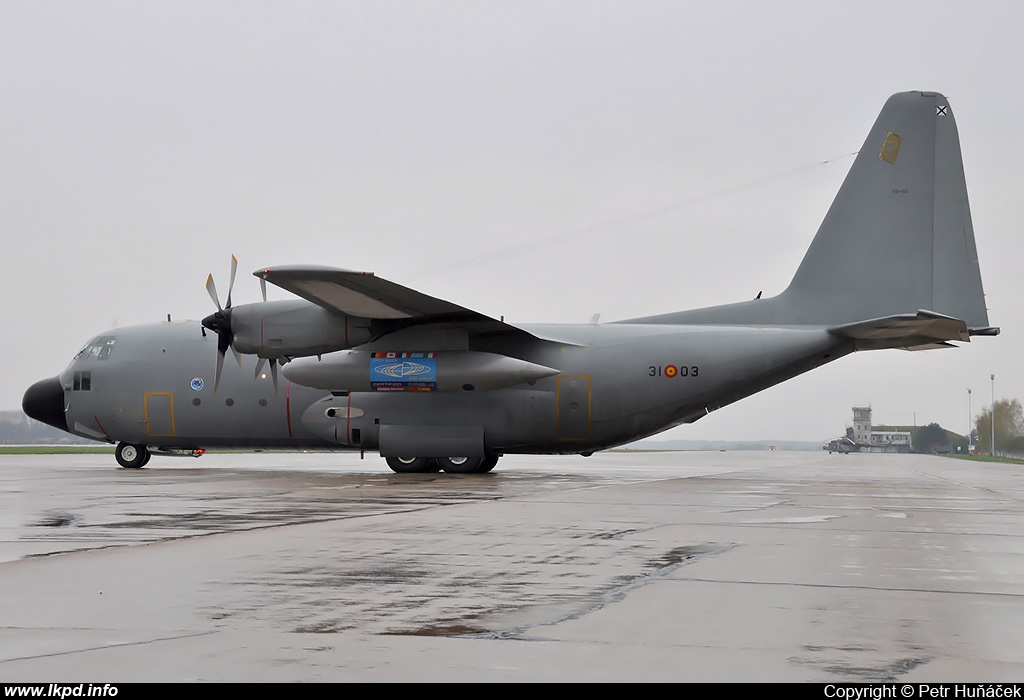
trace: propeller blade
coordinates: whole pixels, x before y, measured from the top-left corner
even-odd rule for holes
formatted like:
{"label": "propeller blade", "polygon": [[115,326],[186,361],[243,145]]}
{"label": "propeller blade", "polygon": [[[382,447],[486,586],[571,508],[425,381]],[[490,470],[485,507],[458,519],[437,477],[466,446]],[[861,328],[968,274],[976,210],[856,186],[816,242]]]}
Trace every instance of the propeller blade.
{"label": "propeller blade", "polygon": [[235,282],[236,274],[238,263],[236,256],[232,255],[232,259],[230,276],[229,287],[229,292],[227,298],[226,308],[231,308],[232,304],[231,298],[232,296],[233,286]]}
{"label": "propeller blade", "polygon": [[218,331],[218,353],[222,356],[224,356],[231,345],[231,340],[227,332]]}
{"label": "propeller blade", "polygon": [[260,277],[260,285],[262,296],[263,301],[266,302],[267,300],[267,294],[266,281],[264,277]]}
{"label": "propeller blade", "polygon": [[224,353],[218,351],[217,360],[215,379],[214,387],[214,391],[216,394],[219,385],[219,381],[221,376],[224,362]]}
{"label": "propeller blade", "polygon": [[[269,363],[275,396],[278,392],[278,362],[274,359],[270,359]],[[253,378],[258,378],[268,359],[260,357],[258,360]]]}
{"label": "propeller blade", "polygon": [[236,359],[238,363],[239,367],[242,367],[243,359],[241,355],[237,349],[236,349],[232,343],[229,347],[231,348],[232,352]]}
{"label": "propeller blade", "polygon": [[215,284],[211,273],[208,277],[206,284],[206,288],[211,298],[219,311],[223,310],[219,301]]}

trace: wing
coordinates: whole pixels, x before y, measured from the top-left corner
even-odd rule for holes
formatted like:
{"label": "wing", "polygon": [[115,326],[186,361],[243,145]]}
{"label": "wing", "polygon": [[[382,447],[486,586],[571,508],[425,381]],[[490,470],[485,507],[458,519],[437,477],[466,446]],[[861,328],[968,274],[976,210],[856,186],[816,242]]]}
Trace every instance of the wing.
{"label": "wing", "polygon": [[447,301],[436,298],[376,276],[372,273],[306,265],[300,266],[279,266],[257,270],[254,275],[330,311],[347,315],[393,322],[395,329],[426,324],[465,329],[470,335],[479,336],[508,335],[533,338],[537,337],[524,330]]}

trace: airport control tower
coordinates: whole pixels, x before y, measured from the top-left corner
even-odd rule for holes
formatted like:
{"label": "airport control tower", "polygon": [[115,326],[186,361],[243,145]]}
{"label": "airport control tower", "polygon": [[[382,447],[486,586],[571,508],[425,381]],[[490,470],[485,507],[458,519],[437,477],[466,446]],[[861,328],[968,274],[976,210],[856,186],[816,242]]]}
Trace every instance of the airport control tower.
{"label": "airport control tower", "polygon": [[871,407],[852,407],[854,418],[853,429],[854,433],[853,438],[857,443],[864,444],[868,444],[871,438],[872,426],[871,418],[872,416],[872,411]]}

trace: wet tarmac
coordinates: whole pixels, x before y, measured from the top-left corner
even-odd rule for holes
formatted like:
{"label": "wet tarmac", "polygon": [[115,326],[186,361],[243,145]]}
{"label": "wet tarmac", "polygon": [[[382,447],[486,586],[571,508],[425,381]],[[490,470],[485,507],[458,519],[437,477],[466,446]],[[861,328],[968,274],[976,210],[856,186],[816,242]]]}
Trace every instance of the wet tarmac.
{"label": "wet tarmac", "polygon": [[200,460],[156,458],[142,471],[116,469],[111,455],[0,456],[0,681],[360,681],[387,682],[677,681],[998,682],[1024,678],[1024,468],[927,456],[764,452],[601,453],[592,457],[507,457],[488,475],[395,475],[379,459],[349,454],[208,454]]}

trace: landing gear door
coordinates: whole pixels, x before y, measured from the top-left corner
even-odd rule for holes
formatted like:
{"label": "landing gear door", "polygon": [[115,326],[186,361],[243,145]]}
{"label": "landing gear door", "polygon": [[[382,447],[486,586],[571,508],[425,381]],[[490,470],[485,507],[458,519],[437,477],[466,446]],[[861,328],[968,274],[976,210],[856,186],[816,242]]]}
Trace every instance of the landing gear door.
{"label": "landing gear door", "polygon": [[588,440],[591,436],[590,405],[590,376],[559,376],[558,381],[558,412],[557,419],[559,440]]}
{"label": "landing gear door", "polygon": [[484,426],[387,425],[380,425],[379,450],[382,457],[454,457],[485,457],[484,444]]}

